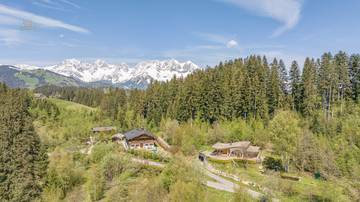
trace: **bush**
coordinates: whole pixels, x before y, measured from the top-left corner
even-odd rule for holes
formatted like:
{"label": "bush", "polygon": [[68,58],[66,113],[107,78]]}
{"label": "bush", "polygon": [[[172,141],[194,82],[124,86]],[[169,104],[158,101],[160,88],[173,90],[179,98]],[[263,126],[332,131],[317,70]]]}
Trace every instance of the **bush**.
{"label": "bush", "polygon": [[266,156],[263,162],[263,166],[267,169],[278,171],[284,171],[284,167],[282,163],[282,160],[280,159],[278,159],[271,157],[268,156],[267,158]]}
{"label": "bush", "polygon": [[91,162],[95,163],[99,163],[105,156],[113,152],[114,148],[114,146],[111,142],[111,144],[100,143],[100,144],[95,145],[93,149],[92,150],[90,157]]}
{"label": "bush", "polygon": [[105,176],[106,180],[110,181],[115,177],[120,175],[127,167],[128,163],[128,159],[115,154],[111,154],[109,155],[108,155],[102,160],[101,167]]}

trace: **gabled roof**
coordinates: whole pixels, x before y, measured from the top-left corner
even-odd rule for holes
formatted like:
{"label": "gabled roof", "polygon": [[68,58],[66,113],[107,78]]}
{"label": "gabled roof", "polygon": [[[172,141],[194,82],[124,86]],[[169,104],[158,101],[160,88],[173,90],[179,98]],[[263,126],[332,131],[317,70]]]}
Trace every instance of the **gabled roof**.
{"label": "gabled roof", "polygon": [[228,143],[219,143],[219,142],[213,145],[212,147],[215,149],[222,149],[237,148],[241,148],[245,149],[249,147],[250,146],[250,142],[248,141],[238,141],[240,142]]}
{"label": "gabled roof", "polygon": [[110,127],[96,127],[92,128],[92,131],[95,132],[103,132],[116,130],[116,127],[112,127],[108,126]]}
{"label": "gabled roof", "polygon": [[130,140],[140,136],[142,135],[146,135],[151,137],[155,139],[157,138],[151,133],[143,129],[135,129],[130,131],[129,131],[124,134],[124,135],[126,139],[126,140]]}

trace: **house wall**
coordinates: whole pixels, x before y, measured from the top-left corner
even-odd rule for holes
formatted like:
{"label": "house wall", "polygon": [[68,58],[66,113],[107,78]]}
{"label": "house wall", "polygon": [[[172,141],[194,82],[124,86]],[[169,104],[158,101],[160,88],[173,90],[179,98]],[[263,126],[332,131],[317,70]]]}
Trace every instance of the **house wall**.
{"label": "house wall", "polygon": [[245,155],[245,157],[250,158],[254,158],[258,157],[259,153],[260,152],[246,152]]}
{"label": "house wall", "polygon": [[228,149],[219,149],[214,152],[218,155],[226,155],[230,154],[230,150]]}
{"label": "house wall", "polygon": [[129,147],[132,149],[147,149],[152,150],[155,146],[157,143],[154,139],[148,138],[136,138],[136,139],[128,141]]}

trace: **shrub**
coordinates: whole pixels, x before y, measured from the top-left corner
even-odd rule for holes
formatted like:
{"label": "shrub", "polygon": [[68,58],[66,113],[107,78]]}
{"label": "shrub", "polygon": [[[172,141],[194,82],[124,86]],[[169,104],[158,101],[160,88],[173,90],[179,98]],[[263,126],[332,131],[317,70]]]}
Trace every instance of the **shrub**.
{"label": "shrub", "polygon": [[114,149],[114,145],[113,144],[109,144],[102,143],[95,145],[91,152],[90,159],[93,163],[99,163],[106,155],[112,153]]}
{"label": "shrub", "polygon": [[101,165],[106,180],[110,181],[115,177],[121,174],[126,168],[128,163],[128,159],[115,154],[110,154],[103,158]]}
{"label": "shrub", "polygon": [[284,165],[283,167],[282,161],[281,159],[277,159],[273,157],[268,157],[270,156],[266,157],[265,158],[263,162],[263,166],[267,169],[278,171],[283,171],[284,169]]}

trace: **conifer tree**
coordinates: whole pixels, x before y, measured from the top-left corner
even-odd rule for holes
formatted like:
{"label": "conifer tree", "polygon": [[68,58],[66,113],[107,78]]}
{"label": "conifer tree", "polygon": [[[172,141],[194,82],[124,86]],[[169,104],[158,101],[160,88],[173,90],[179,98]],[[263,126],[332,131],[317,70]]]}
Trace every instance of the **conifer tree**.
{"label": "conifer tree", "polygon": [[334,103],[337,92],[338,88],[338,76],[336,73],[333,57],[330,53],[326,53],[322,55],[320,68],[319,69],[319,82],[318,80],[319,87],[318,89],[320,94],[322,98],[322,104],[325,115],[328,119],[329,115],[332,115],[332,104]]}
{"label": "conifer tree", "polygon": [[360,102],[360,54],[355,54],[350,57],[350,70],[349,68],[350,74],[351,83],[352,93],[352,97],[356,102]]}
{"label": "conifer tree", "polygon": [[284,99],[284,95],[281,87],[281,83],[279,70],[279,66],[276,57],[273,61],[273,63],[271,65],[270,76],[268,85],[268,99],[269,111],[270,115],[273,115],[276,109],[277,109],[282,106]]}
{"label": "conifer tree", "polygon": [[312,115],[316,108],[317,93],[316,82],[316,70],[315,63],[314,61],[309,59],[310,58],[306,58],[304,65],[301,85],[302,83],[302,111],[304,115]]}
{"label": "conifer tree", "polygon": [[287,95],[288,93],[288,76],[285,64],[284,64],[283,60],[280,59],[279,64],[279,72],[280,76],[281,88],[284,94]]}
{"label": "conifer tree", "polygon": [[40,141],[39,137],[34,130],[31,117],[27,109],[29,106],[29,99],[27,95],[19,90],[8,90],[10,91],[0,93],[0,201],[34,201],[40,194],[44,183],[43,178],[45,174],[47,165],[47,155]]}
{"label": "conifer tree", "polygon": [[340,52],[335,55],[335,70],[337,75],[338,75],[337,79],[339,83],[338,84],[338,89],[337,100],[338,100],[342,101],[343,99],[350,98],[351,96],[351,87],[349,75],[349,58],[345,52],[340,51]]}
{"label": "conifer tree", "polygon": [[291,93],[293,110],[294,108],[296,111],[300,111],[301,107],[301,83],[300,72],[298,64],[296,61],[293,61],[291,67],[289,76],[290,76],[290,87]]}

